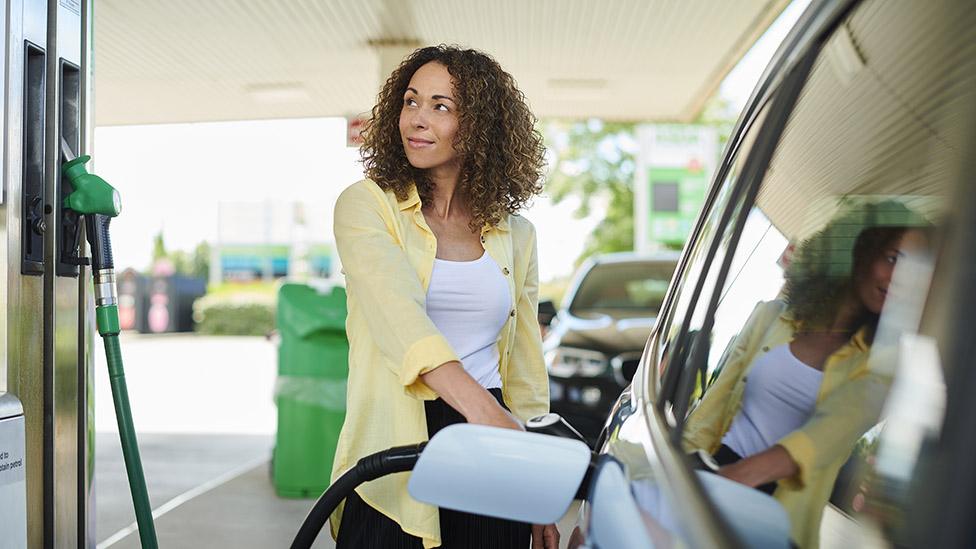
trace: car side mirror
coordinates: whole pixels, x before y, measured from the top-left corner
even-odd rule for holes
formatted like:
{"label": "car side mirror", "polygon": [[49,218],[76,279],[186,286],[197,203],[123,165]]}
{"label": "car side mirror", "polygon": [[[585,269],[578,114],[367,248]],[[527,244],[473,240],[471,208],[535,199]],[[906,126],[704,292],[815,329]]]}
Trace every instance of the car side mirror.
{"label": "car side mirror", "polygon": [[552,300],[539,301],[538,308],[538,321],[541,326],[550,326],[553,320],[557,314],[557,310]]}
{"label": "car side mirror", "polygon": [[418,501],[446,508],[493,517],[536,524],[556,523],[568,510],[589,468],[591,452],[584,442],[546,435],[472,424],[457,424],[442,429],[429,441],[412,472],[408,485],[409,494]]}

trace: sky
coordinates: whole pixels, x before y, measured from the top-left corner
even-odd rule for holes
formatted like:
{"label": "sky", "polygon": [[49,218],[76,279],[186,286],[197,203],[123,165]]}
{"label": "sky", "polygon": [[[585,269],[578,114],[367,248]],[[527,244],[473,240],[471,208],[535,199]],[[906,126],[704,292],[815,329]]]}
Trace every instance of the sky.
{"label": "sky", "polygon": [[[307,204],[308,231],[320,240],[331,240],[331,208],[340,191],[362,177],[357,150],[345,146],[346,126],[343,118],[307,119],[138,126],[96,127],[91,169],[119,189],[123,203],[122,214],[112,222],[112,236],[117,268],[134,267],[141,270],[149,266],[154,236],[161,231],[168,249],[192,250],[200,241],[217,242],[218,233],[217,204],[221,202],[280,203],[301,202]],[[588,235],[601,220],[598,214],[580,220],[571,215],[579,201],[569,198],[556,206],[544,192],[523,214],[536,225],[539,247],[540,280],[545,281],[569,275]],[[718,94],[730,100],[736,112],[742,109],[771,56],[810,0],[795,0],[723,81]],[[254,242],[260,242],[266,235],[254,234]]]}

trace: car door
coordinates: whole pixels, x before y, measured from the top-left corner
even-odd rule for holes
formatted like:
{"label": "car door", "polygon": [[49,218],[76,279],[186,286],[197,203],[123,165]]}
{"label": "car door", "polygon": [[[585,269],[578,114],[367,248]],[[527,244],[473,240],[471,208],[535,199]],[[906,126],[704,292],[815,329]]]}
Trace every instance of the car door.
{"label": "car door", "polygon": [[[817,3],[808,10],[774,62],[734,138],[682,260],[657,326],[649,341],[636,382],[618,401],[602,439],[602,450],[609,455],[597,472],[609,472],[604,490],[597,490],[581,517],[595,547],[624,542],[603,532],[635,530],[634,544],[683,541],[693,546],[773,543],[753,536],[782,526],[782,522],[764,523],[756,518],[782,517],[773,506],[764,513],[742,513],[743,502],[709,486],[714,478],[690,471],[682,445],[690,411],[697,408],[719,376],[756,304],[783,299],[787,274],[795,251],[850,207],[893,203],[913,214],[899,221],[925,230],[926,249],[900,262],[869,350],[870,376],[884,380],[880,390],[847,389],[832,425],[845,435],[828,440],[832,454],[861,456],[860,475],[837,479],[835,490],[854,487],[858,509],[841,510],[832,502],[786,513],[794,543],[843,546],[925,540],[928,535],[906,525],[921,482],[951,486],[925,466],[931,461],[959,462],[937,435],[942,421],[954,425],[941,411],[945,407],[944,366],[937,360],[952,344],[944,311],[950,284],[938,285],[939,266],[956,263],[940,243],[953,226],[953,206],[960,192],[972,137],[974,68],[968,48],[975,44],[973,15],[964,2],[943,2],[938,5],[874,2]],[[946,508],[930,503],[925,524],[948,523]],[[929,390],[914,391],[919,374],[905,364],[922,363]],[[629,504],[631,512],[601,513],[608,499]],[[956,491],[962,509],[972,509],[973,491]],[[867,429],[871,414],[886,409],[885,421]],[[897,445],[904,433],[913,433],[910,453]],[[776,93],[799,98],[776,109]],[[922,427],[909,410],[926,409]],[[957,399],[960,417],[972,410]],[[867,438],[849,443],[861,429]],[[972,437],[952,441],[957,448]],[[900,470],[893,483],[891,468]]]}
{"label": "car door", "polygon": [[[804,33],[815,18],[808,14],[795,28],[773,64],[761,86],[752,105],[741,118],[678,267],[667,298],[645,351],[635,381],[618,400],[601,437],[600,449],[604,456],[593,475],[589,503],[582,506],[580,521],[590,547],[642,547],[677,544],[696,546],[735,546],[738,540],[718,514],[709,511],[710,503],[695,473],[686,467],[684,456],[673,448],[669,438],[673,421],[673,401],[659,400],[663,385],[674,393],[683,377],[676,375],[659,377],[658,373],[674,371],[666,367],[676,349],[686,344],[691,311],[715,285],[718,272],[709,266],[720,265],[735,238],[755,180],[760,177],[811,64],[794,57],[792,47],[801,47]],[[785,534],[772,523],[765,524],[771,538],[786,542]],[[758,510],[770,508],[759,515],[775,516],[778,510],[761,501]],[[751,494],[732,487],[733,497],[750,498]]]}
{"label": "car door", "polygon": [[[953,213],[961,197],[970,197],[976,66],[972,53],[974,16],[966,2],[894,3],[870,0],[840,7],[829,16],[810,14],[826,22],[803,60],[811,67],[775,145],[740,203],[723,222],[725,233],[712,239],[712,256],[696,269],[694,241],[687,252],[698,289],[685,300],[681,285],[676,286],[670,319],[659,325],[645,354],[645,377],[657,412],[667,426],[670,452],[680,457],[707,425],[725,443],[730,422],[744,413],[734,403],[757,384],[749,368],[760,356],[790,345],[819,310],[827,310],[869,276],[856,273],[857,248],[877,226],[891,234],[919,234],[921,245],[897,248],[897,264],[883,284],[883,307],[875,320],[850,336],[853,360],[825,362],[810,418],[795,428],[808,442],[802,452],[787,436],[771,444],[786,449],[799,471],[776,479],[773,497],[787,513],[792,541],[800,546],[850,546],[925,545],[951,529],[926,530],[924,524],[950,523],[944,516],[955,509],[939,502],[930,489],[941,485],[966,509],[972,510],[972,476],[957,468],[970,483],[965,490],[932,471],[933,462],[959,463],[957,453],[973,439],[956,432],[954,441],[938,435],[962,420],[947,415],[950,364],[942,363],[953,343],[948,317],[953,289],[970,296],[947,272],[958,271],[959,255],[947,255],[946,241],[959,240],[961,214]],[[711,477],[695,474],[698,491],[706,497],[709,520],[695,514],[696,521],[721,523],[747,545],[760,523],[704,486]],[[847,270],[817,287],[799,285],[808,266],[847,263]],[[675,497],[678,514],[694,515],[695,507]],[[702,419],[712,401],[724,421]],[[755,311],[779,307],[763,324],[756,321]],[[665,447],[656,447],[658,459],[667,464]],[[973,539],[971,528],[952,540]],[[845,461],[853,473],[841,475]],[[960,417],[968,413],[959,399]],[[681,478],[678,468],[668,478]],[[777,340],[777,329],[788,335]]]}

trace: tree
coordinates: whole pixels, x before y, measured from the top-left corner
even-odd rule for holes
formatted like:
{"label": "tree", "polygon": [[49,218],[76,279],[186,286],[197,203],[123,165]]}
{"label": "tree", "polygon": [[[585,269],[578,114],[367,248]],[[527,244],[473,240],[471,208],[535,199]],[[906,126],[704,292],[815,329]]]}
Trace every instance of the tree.
{"label": "tree", "polygon": [[718,136],[718,147],[720,155],[724,150],[738,117],[738,110],[729,99],[716,95],[707,101],[702,110],[696,118],[693,123],[701,125],[714,127]]}
{"label": "tree", "polygon": [[210,271],[211,249],[208,242],[202,241],[194,249],[190,262],[190,276],[207,279]]}
{"label": "tree", "polygon": [[[554,203],[559,203],[569,196],[579,196],[581,203],[574,213],[579,218],[585,218],[597,208],[605,212],[604,218],[587,240],[578,263],[592,254],[634,250],[634,183],[638,148],[634,123],[612,122],[591,119],[583,121],[551,121],[545,127],[546,142],[555,159],[547,187]],[[737,113],[729,100],[717,95],[708,101],[694,121],[695,124],[715,127],[719,137],[719,149],[723,150],[736,119]]]}
{"label": "tree", "polygon": [[153,243],[152,260],[153,263],[168,256],[165,245],[162,231],[159,231],[154,237]]}
{"label": "tree", "polygon": [[578,262],[595,253],[634,250],[634,221],[633,217],[634,199],[633,183],[635,172],[635,156],[637,148],[633,123],[607,122],[595,119],[585,121],[563,122],[550,122],[545,129],[547,144],[556,158],[547,187],[554,203],[558,204],[570,195],[580,197],[580,205],[573,214],[578,218],[585,218],[598,207],[606,211],[603,220],[588,238]]}
{"label": "tree", "polygon": [[167,251],[161,231],[155,235],[153,242],[152,265],[156,265],[160,260],[166,260],[172,265],[174,273],[186,276],[201,278],[209,277],[210,253],[210,245],[205,241],[200,242],[191,254],[182,250]]}

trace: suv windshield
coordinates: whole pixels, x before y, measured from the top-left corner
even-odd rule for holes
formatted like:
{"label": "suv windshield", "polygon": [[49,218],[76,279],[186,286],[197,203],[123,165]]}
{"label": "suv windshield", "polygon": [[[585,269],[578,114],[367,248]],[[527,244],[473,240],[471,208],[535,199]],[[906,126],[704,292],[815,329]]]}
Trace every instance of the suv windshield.
{"label": "suv windshield", "polygon": [[606,309],[638,311],[642,314],[655,315],[661,306],[676,264],[669,261],[657,261],[653,262],[631,262],[598,264],[592,268],[583,280],[569,308],[571,313]]}

